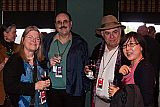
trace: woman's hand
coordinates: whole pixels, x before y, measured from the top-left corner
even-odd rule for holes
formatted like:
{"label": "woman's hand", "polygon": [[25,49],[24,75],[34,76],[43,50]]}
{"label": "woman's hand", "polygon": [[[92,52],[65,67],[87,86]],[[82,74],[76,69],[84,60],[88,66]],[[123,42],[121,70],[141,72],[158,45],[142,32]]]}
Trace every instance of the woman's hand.
{"label": "woman's hand", "polygon": [[8,60],[7,56],[4,61],[6,63]]}
{"label": "woman's hand", "polygon": [[114,86],[109,86],[108,92],[110,97],[113,96],[114,96],[114,94],[121,88]]}
{"label": "woman's hand", "polygon": [[50,79],[43,81],[39,81],[35,83],[35,90],[44,90],[45,88],[50,86]]}
{"label": "woman's hand", "polygon": [[4,61],[1,63],[0,64],[0,71],[1,71],[8,60],[7,56]]}
{"label": "woman's hand", "polygon": [[5,64],[3,61],[1,64],[0,62],[0,72],[2,70]]}
{"label": "woman's hand", "polygon": [[121,68],[119,69],[119,73],[123,73],[121,74],[126,75],[130,73],[131,71],[130,67],[126,65],[125,65],[121,66]]}

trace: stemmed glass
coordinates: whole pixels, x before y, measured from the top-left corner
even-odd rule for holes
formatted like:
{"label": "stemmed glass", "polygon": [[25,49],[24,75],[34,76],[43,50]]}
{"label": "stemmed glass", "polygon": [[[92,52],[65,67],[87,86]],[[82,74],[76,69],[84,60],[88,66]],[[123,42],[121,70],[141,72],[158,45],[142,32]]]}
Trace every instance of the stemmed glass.
{"label": "stemmed glass", "polygon": [[96,69],[96,65],[95,60],[91,59],[90,58],[88,65],[86,66],[88,66],[90,71],[88,71],[86,76],[90,79],[92,79],[93,81],[94,77],[94,73]]}
{"label": "stemmed glass", "polygon": [[[113,81],[113,79],[109,79],[108,81],[109,87],[114,86]],[[113,99],[112,98],[112,96],[109,96],[109,100]]]}
{"label": "stemmed glass", "polygon": [[[46,69],[43,70],[43,76],[42,74],[41,78],[43,81],[50,79],[49,77],[48,70]],[[46,90],[50,90],[47,88],[43,89]]]}
{"label": "stemmed glass", "polygon": [[[110,79],[108,80],[109,88],[110,90],[110,87],[117,87],[118,81],[117,83],[117,79],[113,80],[115,79]],[[112,96],[110,94],[109,99],[110,100],[112,100]]]}
{"label": "stemmed glass", "polygon": [[60,64],[61,58],[61,57],[59,53],[55,53],[57,54],[54,54],[54,57],[58,58]]}
{"label": "stemmed glass", "polygon": [[[39,90],[40,94],[39,92],[40,104],[42,104],[46,103],[46,90],[49,90],[49,87],[45,87],[43,90]],[[47,69],[43,69],[42,75],[41,76],[41,80],[45,81],[49,79],[50,79],[49,76],[48,72],[50,71]]]}

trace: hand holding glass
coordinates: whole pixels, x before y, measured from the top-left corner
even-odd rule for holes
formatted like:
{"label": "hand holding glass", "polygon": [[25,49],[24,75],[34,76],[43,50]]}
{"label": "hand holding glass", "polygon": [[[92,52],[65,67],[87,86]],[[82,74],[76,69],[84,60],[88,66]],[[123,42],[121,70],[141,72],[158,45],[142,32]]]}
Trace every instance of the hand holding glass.
{"label": "hand holding glass", "polygon": [[108,80],[109,88],[109,97],[111,101],[113,95],[115,94],[118,89],[119,91],[119,87],[117,87],[117,81],[115,79],[115,81],[111,79]]}
{"label": "hand holding glass", "polygon": [[55,59],[56,57],[56,62],[59,63],[61,62],[61,56],[58,54],[54,54]]}
{"label": "hand holding glass", "polygon": [[113,80],[111,79],[108,80],[109,86],[109,87],[112,86],[114,86]]}
{"label": "hand holding glass", "polygon": [[[110,91],[110,87],[113,87],[114,86],[113,81],[113,79],[110,79],[108,80],[109,88]],[[109,97],[110,101],[112,98],[111,94],[110,96],[111,93],[109,92]]]}
{"label": "hand holding glass", "polygon": [[89,67],[89,71],[88,71],[86,76],[90,79],[94,79],[94,73],[96,69],[96,67],[95,60],[89,60],[89,64],[87,66]]}
{"label": "hand holding glass", "polygon": [[[42,80],[45,81],[49,79],[50,79],[48,75],[48,72],[49,71],[45,70],[44,69],[43,74],[41,77]],[[47,88],[43,89],[46,90],[50,90]]]}

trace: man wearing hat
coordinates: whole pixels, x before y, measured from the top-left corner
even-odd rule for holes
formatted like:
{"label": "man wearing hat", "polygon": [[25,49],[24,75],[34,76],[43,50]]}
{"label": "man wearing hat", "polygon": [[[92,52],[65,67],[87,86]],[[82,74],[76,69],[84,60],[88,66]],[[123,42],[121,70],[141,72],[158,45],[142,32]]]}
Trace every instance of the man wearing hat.
{"label": "man wearing hat", "polygon": [[120,47],[119,49],[119,44],[121,37],[122,32],[125,28],[125,26],[121,25],[120,21],[119,23],[115,16],[111,15],[107,15],[102,18],[102,23],[100,28],[96,29],[96,33],[100,36],[102,37],[102,42],[96,46],[95,47],[92,54],[92,59],[96,60],[96,64],[97,68],[95,75],[96,79],[93,83],[93,91],[92,96],[93,94],[92,101],[92,107],[109,107],[110,103],[110,97],[108,92],[109,82],[107,81],[112,80],[113,80],[114,84],[118,86],[121,84],[121,78],[122,78],[119,74],[119,69],[122,64],[127,64],[127,60],[125,57],[121,56]]}

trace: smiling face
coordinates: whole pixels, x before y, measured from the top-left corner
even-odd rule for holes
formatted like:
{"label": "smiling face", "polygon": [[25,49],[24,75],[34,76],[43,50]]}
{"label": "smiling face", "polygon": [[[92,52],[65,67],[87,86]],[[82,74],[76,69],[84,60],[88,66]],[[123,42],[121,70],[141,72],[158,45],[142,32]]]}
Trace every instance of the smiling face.
{"label": "smiling face", "polygon": [[143,50],[141,46],[140,45],[137,40],[136,40],[132,37],[128,39],[127,40],[123,45],[123,47],[122,45],[124,55],[128,58],[127,59],[134,63],[135,62],[139,61],[143,56],[142,55],[142,50]]}
{"label": "smiling face", "polygon": [[68,15],[64,13],[59,13],[61,14],[57,15],[55,25],[56,29],[59,33],[61,35],[69,35],[70,33],[70,31],[72,27],[72,21],[70,20]]}
{"label": "smiling face", "polygon": [[31,31],[24,37],[23,42],[24,47],[24,51],[29,52],[34,52],[39,48],[40,44],[40,36],[39,32],[32,30],[34,31]]}

